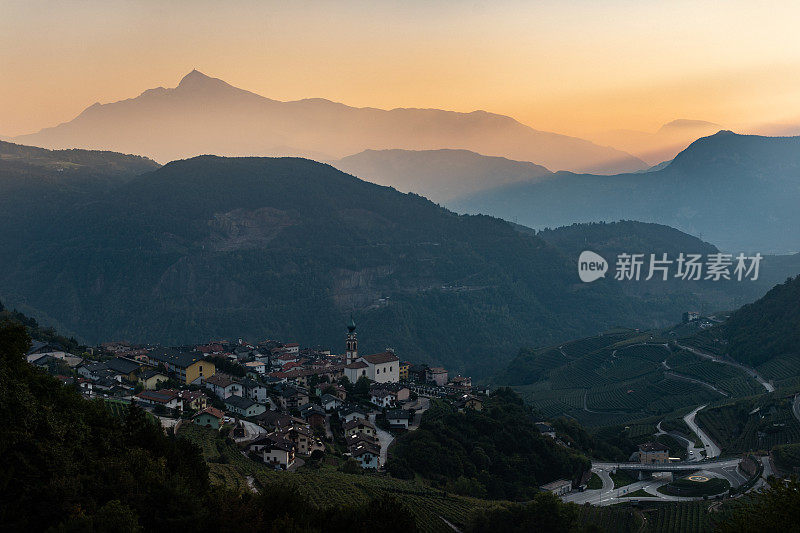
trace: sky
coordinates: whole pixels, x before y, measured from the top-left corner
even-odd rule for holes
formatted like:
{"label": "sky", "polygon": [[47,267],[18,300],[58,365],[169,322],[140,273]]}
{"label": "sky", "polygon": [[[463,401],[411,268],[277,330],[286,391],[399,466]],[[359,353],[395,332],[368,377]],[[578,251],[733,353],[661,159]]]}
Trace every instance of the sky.
{"label": "sky", "polygon": [[607,130],[625,129],[655,132],[663,123],[683,117],[733,126],[790,121],[800,118],[800,6],[799,2],[565,0],[421,1],[181,1],[67,0],[56,2],[33,0],[0,0],[0,135],[15,136],[68,121],[94,102],[110,102],[135,96],[151,87],[172,87],[193,68],[259,94],[281,100],[322,97],[360,107],[431,107],[464,111],[480,109],[509,115],[536,129],[596,138]]}

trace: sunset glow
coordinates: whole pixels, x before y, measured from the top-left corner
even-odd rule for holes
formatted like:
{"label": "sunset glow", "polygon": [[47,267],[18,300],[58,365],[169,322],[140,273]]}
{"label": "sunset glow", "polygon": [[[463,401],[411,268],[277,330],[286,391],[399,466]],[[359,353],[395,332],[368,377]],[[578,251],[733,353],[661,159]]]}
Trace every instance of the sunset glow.
{"label": "sunset glow", "polygon": [[169,2],[48,2],[3,0],[0,4],[0,135],[20,135],[69,120],[96,101],[107,102],[133,97],[151,87],[175,85],[192,67],[267,97],[283,100],[321,97],[361,107],[433,107],[463,111],[482,109],[510,115],[534,128],[602,140],[606,130],[629,129],[653,132],[665,123],[678,118],[705,120],[740,130],[773,122],[790,122],[800,116],[800,42],[796,29],[800,6],[791,2],[774,2],[768,9],[754,2],[523,2],[362,2]]}

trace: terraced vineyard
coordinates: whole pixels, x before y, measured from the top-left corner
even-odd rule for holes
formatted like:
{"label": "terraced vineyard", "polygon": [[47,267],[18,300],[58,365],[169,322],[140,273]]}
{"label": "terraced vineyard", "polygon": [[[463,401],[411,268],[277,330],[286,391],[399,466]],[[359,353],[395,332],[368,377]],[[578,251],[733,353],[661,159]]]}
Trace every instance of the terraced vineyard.
{"label": "terraced vineyard", "polygon": [[[515,360],[527,370],[528,383],[518,375],[512,385],[526,401],[532,404],[546,417],[571,416],[587,427],[623,424],[640,419],[666,414],[681,408],[761,393],[762,387],[743,371],[732,366],[704,359],[689,351],[672,348],[656,334],[627,331],[584,339],[540,350],[531,351]],[[505,374],[514,374],[513,363]]]}
{"label": "terraced vineyard", "polygon": [[594,526],[600,531],[612,533],[626,533],[639,531],[642,525],[642,518],[640,514],[630,506],[624,506],[620,505],[608,507],[587,506],[580,507],[579,523],[590,526]]}
{"label": "terraced vineyard", "polygon": [[701,426],[726,454],[736,454],[756,450],[768,450],[777,445],[800,442],[800,424],[794,417],[791,410],[792,397],[777,397],[773,394],[747,398],[702,410],[698,414],[696,420]]}
{"label": "terraced vineyard", "polygon": [[642,510],[642,514],[647,518],[645,531],[657,533],[669,533],[678,531],[688,533],[710,531],[712,526],[708,510],[709,504],[700,501],[689,502],[648,503],[646,508]]}
{"label": "terraced vineyard", "polygon": [[800,358],[795,356],[787,355],[773,358],[766,363],[757,367],[758,372],[766,379],[775,381],[774,385],[778,388],[785,387],[795,387],[800,386]]}
{"label": "terraced vineyard", "polygon": [[124,417],[130,407],[130,403],[117,400],[105,399],[104,403],[106,407],[112,416],[117,417]]}
{"label": "terraced vineyard", "polygon": [[251,475],[258,487],[276,483],[295,488],[308,497],[314,505],[324,508],[364,501],[385,494],[394,494],[408,504],[422,532],[453,532],[441,518],[460,526],[465,525],[473,513],[494,505],[503,505],[508,502],[495,502],[447,494],[418,482],[400,480],[383,475],[368,474],[358,475],[342,473],[330,466],[323,466],[319,470],[292,472],[277,472],[244,456],[233,444],[221,439],[214,431],[188,424],[180,428],[179,433],[200,445],[210,469],[211,483],[225,485],[242,491],[248,490],[247,477]]}

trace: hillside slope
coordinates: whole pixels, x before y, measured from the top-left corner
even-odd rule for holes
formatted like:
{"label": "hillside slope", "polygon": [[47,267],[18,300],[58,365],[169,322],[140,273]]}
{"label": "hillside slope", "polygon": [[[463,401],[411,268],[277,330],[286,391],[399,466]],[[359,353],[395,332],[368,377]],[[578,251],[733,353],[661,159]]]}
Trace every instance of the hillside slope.
{"label": "hillside slope", "polygon": [[606,284],[580,285],[567,258],[538,238],[517,232],[506,222],[488,217],[458,216],[423,198],[364,182],[325,165],[302,159],[226,158],[207,156],[172,163],[130,181],[69,212],[55,214],[49,225],[17,234],[0,260],[0,292],[8,304],[55,319],[68,332],[90,342],[113,339],[176,344],[222,337],[291,338],[339,350],[346,318],[353,311],[358,322],[362,349],[376,351],[395,346],[404,358],[447,364],[452,370],[486,374],[523,344],[540,344],[598,330],[622,321],[643,325],[666,322],[680,310],[667,306],[655,309],[626,299]]}
{"label": "hillside slope", "polygon": [[800,226],[800,212],[796,208],[800,200],[800,137],[778,138],[739,135],[728,132],[720,132],[712,136],[699,139],[682,152],[665,168],[654,172],[609,176],[558,174],[553,179],[502,186],[452,203],[450,207],[460,212],[491,214],[537,229],[581,222],[609,221],[626,219],[665,224],[715,243],[722,250],[784,253],[800,251],[800,233],[784,230]]}
{"label": "hillside slope", "polygon": [[232,86],[195,70],[186,75],[175,88],[149,89],[137,97],[113,103],[92,105],[71,121],[33,134],[16,137],[17,142],[55,148],[76,147],[112,150],[144,154],[162,162],[205,154],[237,156],[299,156],[322,160],[333,160],[368,149],[397,149],[420,150],[450,148],[471,150],[484,154],[534,162],[552,169],[602,173],[634,171],[648,167],[645,163],[629,154],[581,139],[533,129],[509,117],[482,111],[463,113],[433,109],[398,108],[390,110],[352,107],[320,98],[286,102],[276,101]]}
{"label": "hillside slope", "polygon": [[751,304],[745,305],[730,315],[724,324],[698,334],[686,341],[691,344],[725,354],[738,361],[754,367],[768,379],[776,380],[776,385],[800,384],[800,306],[800,276],[795,276],[776,286],[760,299]]}

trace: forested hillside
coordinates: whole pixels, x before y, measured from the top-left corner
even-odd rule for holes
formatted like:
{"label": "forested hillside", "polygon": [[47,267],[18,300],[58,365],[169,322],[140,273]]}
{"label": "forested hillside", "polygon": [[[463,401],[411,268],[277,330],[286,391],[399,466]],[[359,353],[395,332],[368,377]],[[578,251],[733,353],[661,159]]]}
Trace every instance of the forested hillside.
{"label": "forested hillside", "polygon": [[570,479],[577,478],[590,467],[590,459],[576,451],[559,445],[554,440],[539,433],[534,427],[535,415],[511,389],[498,389],[486,400],[481,411],[469,409],[462,413],[444,402],[434,403],[423,415],[420,428],[399,438],[392,452],[387,468],[393,475],[406,478],[420,475],[456,493],[492,499],[528,500],[538,492],[538,486],[562,478]]}
{"label": "forested hillside", "polygon": [[8,304],[47,319],[89,343],[112,339],[175,344],[218,338],[288,338],[338,349],[347,315],[354,313],[359,323],[360,340],[365,351],[395,347],[404,358],[447,364],[451,370],[486,374],[523,344],[539,344],[599,330],[622,321],[648,326],[675,317],[680,308],[642,306],[601,283],[578,287],[573,265],[557,250],[535,236],[522,235],[502,220],[479,216],[459,216],[419,197],[361,181],[329,166],[302,159],[226,158],[207,156],[176,162],[138,177],[66,210],[54,212],[45,224],[13,232],[0,263],[0,293]]}
{"label": "forested hillside", "polygon": [[768,379],[773,379],[781,383],[800,383],[800,305],[800,276],[795,276],[776,286],[763,297],[755,302],[744,306],[732,313],[724,324],[697,334],[686,340],[690,344],[721,354],[726,354],[738,361],[755,367]]}

